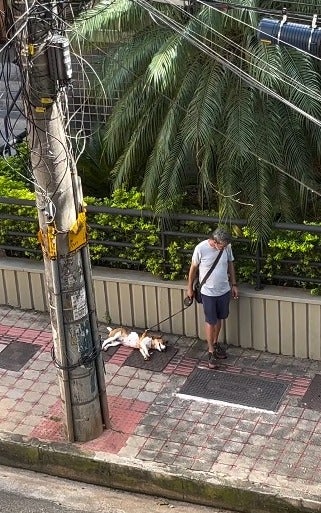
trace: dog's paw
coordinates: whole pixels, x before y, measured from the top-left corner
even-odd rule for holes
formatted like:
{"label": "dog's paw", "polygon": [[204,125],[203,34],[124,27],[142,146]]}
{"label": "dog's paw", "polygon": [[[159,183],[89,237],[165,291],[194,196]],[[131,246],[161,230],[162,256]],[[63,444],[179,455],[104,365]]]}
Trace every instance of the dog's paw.
{"label": "dog's paw", "polygon": [[104,340],[102,343],[102,350],[107,351],[108,347],[108,340]]}

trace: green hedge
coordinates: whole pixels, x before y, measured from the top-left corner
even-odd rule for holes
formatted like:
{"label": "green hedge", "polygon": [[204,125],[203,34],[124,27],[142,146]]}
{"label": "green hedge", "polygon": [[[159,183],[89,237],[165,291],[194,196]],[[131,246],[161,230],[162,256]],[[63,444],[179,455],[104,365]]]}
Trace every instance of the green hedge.
{"label": "green hedge", "polygon": [[[0,214],[2,214],[0,225],[0,244],[6,246],[21,247],[26,249],[24,255],[18,250],[6,251],[11,256],[22,256],[36,258],[41,258],[41,255],[37,256],[31,249],[35,250],[40,248],[37,242],[36,236],[38,228],[37,213],[36,208],[11,204],[4,204],[0,203]],[[0,176],[0,196],[11,198],[34,200],[36,195],[26,188],[24,183],[10,179],[5,176]],[[6,217],[17,216],[19,220],[6,219]],[[34,218],[34,221],[25,220],[27,218]]]}
{"label": "green hedge", "polygon": [[[144,270],[167,280],[184,279],[188,270],[192,251],[196,243],[206,237],[214,227],[208,223],[189,221],[178,224],[172,223],[169,230],[180,232],[180,238],[168,237],[164,255],[162,249],[162,238],[160,221],[157,217],[153,219],[101,213],[89,214],[89,225],[99,224],[100,229],[90,229],[89,235],[91,243],[90,248],[92,262],[97,265],[105,265],[109,267]],[[304,277],[321,279],[321,268],[315,265],[321,262],[321,237],[310,233],[283,231],[274,231],[271,236],[268,246],[264,251],[265,262],[262,271],[262,282],[267,283],[292,286],[311,289],[312,294],[321,293],[321,288],[311,283],[303,283],[299,278]],[[8,254],[16,256],[26,256],[32,258],[42,258],[41,253],[37,256],[30,250],[40,249],[36,239],[38,227],[36,208],[0,204],[0,213],[7,213],[22,216],[20,221],[1,219],[0,234],[0,245],[20,246],[26,249],[24,254],[14,251]],[[253,284],[255,277],[255,240],[248,228],[232,227],[232,232],[237,239],[233,244],[239,281]],[[149,210],[141,193],[134,189],[129,191],[120,190],[115,191],[110,198],[100,201],[95,198],[85,198],[86,203],[111,207]],[[18,182],[0,175],[0,196],[30,199],[34,199],[35,195],[28,190],[23,182]],[[297,277],[296,281],[277,280],[272,278],[277,275],[285,275]],[[24,221],[25,216],[34,217],[34,222]],[[200,235],[195,239],[187,235],[192,233]],[[208,216],[217,216],[216,212],[208,212]],[[192,212],[200,214],[204,215],[204,212]],[[131,245],[125,248],[124,243]],[[125,260],[120,264],[119,259]]]}

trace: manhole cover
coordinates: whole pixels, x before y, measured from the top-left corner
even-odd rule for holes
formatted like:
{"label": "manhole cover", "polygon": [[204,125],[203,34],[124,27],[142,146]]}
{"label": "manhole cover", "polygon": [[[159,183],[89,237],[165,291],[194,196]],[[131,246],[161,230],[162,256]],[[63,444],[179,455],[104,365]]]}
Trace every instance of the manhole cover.
{"label": "manhole cover", "polygon": [[40,345],[33,344],[16,341],[12,341],[3,351],[0,352],[0,368],[13,371],[19,371],[36,353],[41,347]]}
{"label": "manhole cover", "polygon": [[198,369],[195,369],[189,377],[177,395],[183,398],[197,398],[210,401],[218,401],[223,402],[270,411],[277,411],[278,407],[283,396],[288,387],[288,384],[268,380],[257,377],[242,375],[236,375],[228,372]]}
{"label": "manhole cover", "polygon": [[156,350],[152,352],[150,360],[145,361],[139,350],[134,350],[124,363],[124,365],[140,368],[157,372],[161,372],[166,366],[176,353],[177,353],[178,349],[172,346],[167,346],[166,351],[160,352]]}
{"label": "manhole cover", "polygon": [[316,375],[312,380],[306,392],[301,401],[301,405],[305,407],[316,411],[321,412],[321,375]]}

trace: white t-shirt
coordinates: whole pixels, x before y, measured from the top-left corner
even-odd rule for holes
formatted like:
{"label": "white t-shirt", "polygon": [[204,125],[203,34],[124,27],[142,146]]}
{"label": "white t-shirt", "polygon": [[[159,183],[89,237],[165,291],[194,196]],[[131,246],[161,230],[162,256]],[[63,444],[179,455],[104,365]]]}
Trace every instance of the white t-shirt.
{"label": "white t-shirt", "polygon": [[[230,290],[230,286],[228,278],[228,262],[234,261],[231,245],[229,244],[223,251],[219,261],[207,280],[201,290],[202,294],[209,296],[220,296],[226,293]],[[199,281],[201,282],[207,272],[211,267],[219,252],[220,251],[210,246],[209,241],[205,240],[200,243],[195,247],[192,259],[193,264],[199,265]]]}

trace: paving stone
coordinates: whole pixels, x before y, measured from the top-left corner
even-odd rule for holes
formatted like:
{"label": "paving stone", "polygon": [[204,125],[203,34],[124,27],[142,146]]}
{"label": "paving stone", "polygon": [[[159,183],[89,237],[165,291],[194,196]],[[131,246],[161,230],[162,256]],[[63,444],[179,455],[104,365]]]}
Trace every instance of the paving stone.
{"label": "paving stone", "polygon": [[273,424],[261,423],[257,423],[254,428],[253,431],[253,433],[260,435],[270,435],[273,431],[275,429],[275,425]]}
{"label": "paving stone", "polygon": [[145,382],[144,389],[147,391],[158,393],[161,391],[164,385],[163,383],[155,382],[153,382],[152,380],[146,383]]}
{"label": "paving stone", "polygon": [[129,399],[135,399],[139,398],[140,392],[140,391],[134,388],[124,388],[121,393],[121,397]]}
{"label": "paving stone", "polygon": [[139,451],[137,455],[138,458],[143,461],[153,461],[155,456],[155,455],[154,451],[151,451],[143,449]]}
{"label": "paving stone", "polygon": [[146,385],[146,381],[141,379],[133,378],[128,381],[128,387],[133,388],[137,390],[144,390]]}
{"label": "paving stone", "polygon": [[156,395],[156,393],[147,391],[141,391],[138,396],[137,398],[142,401],[150,402],[150,403],[155,399]]}
{"label": "paving stone", "polygon": [[181,445],[178,443],[170,441],[166,441],[162,447],[161,451],[167,452],[173,454],[178,454],[180,451]]}
{"label": "paving stone", "polygon": [[224,444],[223,448],[225,452],[228,452],[236,454],[241,454],[242,451],[244,447],[244,444],[238,442],[228,441]]}
{"label": "paving stone", "polygon": [[230,435],[229,439],[232,441],[246,443],[249,437],[249,433],[247,432],[237,430],[233,430]]}
{"label": "paving stone", "polygon": [[22,398],[24,395],[25,391],[22,389],[14,388],[16,389],[11,389],[7,391],[6,396],[7,398],[16,399],[14,400]]}
{"label": "paving stone", "polygon": [[148,438],[144,444],[143,449],[145,450],[158,452],[160,450],[165,446],[166,442],[163,440],[161,440],[153,438]]}
{"label": "paving stone", "polygon": [[175,430],[171,434],[171,438],[170,436],[171,441],[180,443],[181,444],[185,444],[187,440],[188,436],[186,433]]}
{"label": "paving stone", "polygon": [[136,369],[132,367],[126,366],[125,365],[121,367],[117,370],[117,374],[120,376],[122,376],[133,377],[136,373]]}
{"label": "paving stone", "polygon": [[173,464],[176,459],[176,456],[173,454],[161,451],[159,452],[158,452],[154,458],[154,461],[157,462],[167,464]]}
{"label": "paving stone", "polygon": [[154,426],[150,425],[141,424],[136,427],[135,434],[141,436],[147,437],[151,435],[154,437],[155,436],[153,432],[154,430]]}
{"label": "paving stone", "polygon": [[[121,376],[117,374],[117,375],[113,377],[112,382],[113,385],[115,386],[126,387],[130,381],[130,378],[125,376]],[[133,386],[132,388],[134,388]]]}

